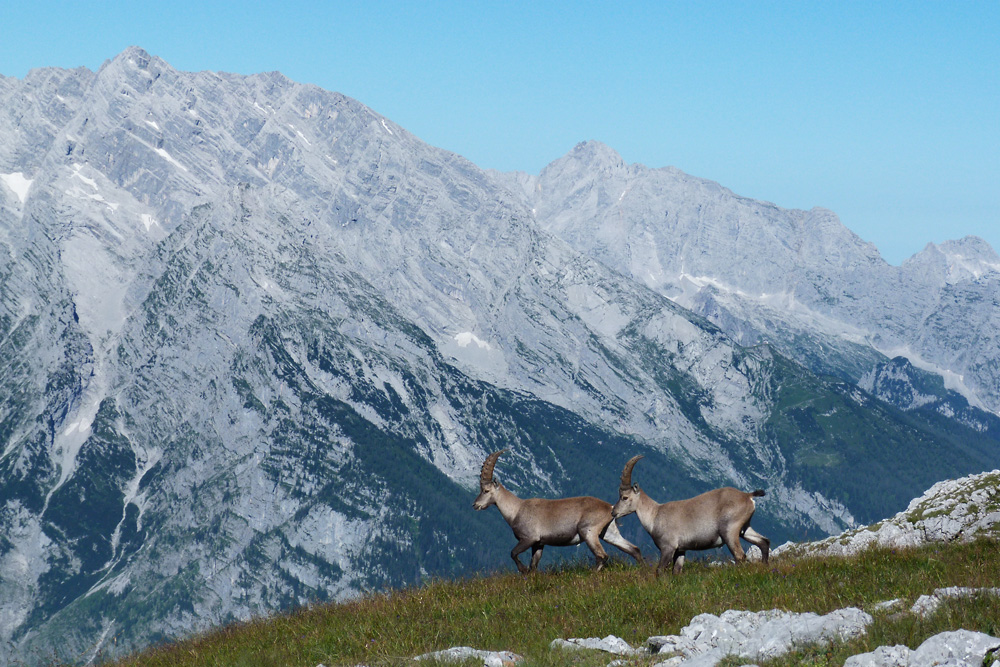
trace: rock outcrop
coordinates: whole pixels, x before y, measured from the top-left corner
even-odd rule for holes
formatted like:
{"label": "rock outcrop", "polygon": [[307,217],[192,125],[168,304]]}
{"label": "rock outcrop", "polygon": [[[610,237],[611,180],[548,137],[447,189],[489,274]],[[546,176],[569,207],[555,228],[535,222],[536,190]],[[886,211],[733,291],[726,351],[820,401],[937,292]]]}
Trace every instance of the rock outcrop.
{"label": "rock outcrop", "polygon": [[1000,588],[947,587],[936,589],[932,595],[921,595],[910,608],[910,613],[923,617],[929,616],[936,612],[944,600],[968,598],[984,595],[991,595],[1000,596]]}
{"label": "rock outcrop", "polygon": [[804,543],[787,543],[773,550],[772,557],[795,555],[851,556],[871,547],[896,548],[914,547],[936,542],[969,541],[981,536],[994,536],[1000,533],[1000,469],[936,483],[927,492],[911,501],[906,509],[889,519],[816,542]]}
{"label": "rock outcrop", "polygon": [[890,647],[880,647],[872,652],[852,656],[845,661],[844,667],[929,667],[943,665],[964,666],[962,665],[1000,667],[1000,638],[981,633],[964,630],[939,633],[929,638],[914,650],[900,644]]}
{"label": "rock outcrop", "polygon": [[719,615],[699,614],[677,635],[650,638],[647,643],[652,654],[670,656],[667,660],[658,663],[658,667],[698,667],[714,665],[727,656],[734,656],[755,660],[771,659],[783,655],[799,645],[839,642],[864,635],[873,619],[871,615],[857,608],[845,608],[822,615],[811,613],[793,613],[777,610],[754,612],[729,610]]}
{"label": "rock outcrop", "polygon": [[512,667],[517,664],[523,662],[524,658],[518,654],[508,651],[492,651],[482,650],[462,646],[464,647],[455,647],[418,656],[414,659],[418,661],[429,660],[440,662],[462,662],[473,659],[482,660],[484,667]]}
{"label": "rock outcrop", "polygon": [[581,649],[598,650],[614,654],[626,656],[644,652],[643,650],[634,648],[624,640],[614,635],[609,635],[603,638],[584,638],[556,639],[551,642],[550,648],[573,650]]}

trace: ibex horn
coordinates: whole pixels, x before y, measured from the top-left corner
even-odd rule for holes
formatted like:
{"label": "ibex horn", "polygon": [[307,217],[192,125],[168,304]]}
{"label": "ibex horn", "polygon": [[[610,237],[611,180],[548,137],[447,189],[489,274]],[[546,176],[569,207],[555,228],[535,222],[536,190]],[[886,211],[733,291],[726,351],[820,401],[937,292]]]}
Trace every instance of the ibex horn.
{"label": "ibex horn", "polygon": [[636,455],[629,460],[624,467],[621,479],[620,489],[625,490],[631,487],[632,484],[631,479],[632,470],[637,461],[643,457],[643,455]]}
{"label": "ibex horn", "polygon": [[481,488],[484,488],[493,481],[493,472],[496,462],[500,455],[507,451],[507,449],[503,449],[495,452],[489,455],[482,466],[480,478]]}

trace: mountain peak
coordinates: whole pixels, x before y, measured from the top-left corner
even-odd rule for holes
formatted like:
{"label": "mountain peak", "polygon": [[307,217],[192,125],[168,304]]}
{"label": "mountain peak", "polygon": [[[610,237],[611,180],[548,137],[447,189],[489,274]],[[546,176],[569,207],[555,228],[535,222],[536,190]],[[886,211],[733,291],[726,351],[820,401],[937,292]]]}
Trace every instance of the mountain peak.
{"label": "mountain peak", "polygon": [[565,157],[582,163],[592,168],[625,167],[626,163],[620,154],[608,145],[596,140],[590,140],[577,144]]}
{"label": "mountain peak", "polygon": [[119,54],[106,63],[118,63],[141,69],[146,69],[153,58],[149,53],[140,47],[132,45],[126,48]]}
{"label": "mountain peak", "polygon": [[970,235],[958,240],[949,240],[940,244],[928,243],[923,250],[904,262],[904,267],[925,269],[929,267],[935,267],[944,275],[947,282],[952,283],[968,279],[976,279],[987,273],[1000,271],[1000,257],[990,244],[980,237]]}
{"label": "mountain peak", "polygon": [[147,79],[151,78],[155,79],[161,74],[171,69],[170,65],[158,57],[151,55],[141,47],[135,46],[129,46],[116,56],[104,62],[98,71],[98,76],[102,78],[123,76],[129,78],[137,76]]}
{"label": "mountain peak", "polygon": [[1000,264],[1000,257],[990,244],[980,237],[972,235],[968,235],[958,240],[951,240],[943,242],[938,248],[948,256],[960,256],[967,259],[972,259],[993,264]]}
{"label": "mountain peak", "polygon": [[553,180],[567,179],[576,184],[572,189],[588,183],[593,183],[599,174],[605,177],[613,173],[623,173],[629,168],[619,153],[602,142],[592,140],[579,143],[565,155],[543,168],[537,179],[542,183]]}

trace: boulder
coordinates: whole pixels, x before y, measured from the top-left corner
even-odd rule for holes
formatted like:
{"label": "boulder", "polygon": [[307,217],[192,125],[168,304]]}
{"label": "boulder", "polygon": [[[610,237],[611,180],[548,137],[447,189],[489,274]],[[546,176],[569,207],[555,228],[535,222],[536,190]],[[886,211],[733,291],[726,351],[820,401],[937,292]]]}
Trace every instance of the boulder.
{"label": "boulder", "polygon": [[729,655],[758,660],[771,659],[782,655],[801,645],[840,642],[863,635],[873,618],[861,609],[847,608],[834,611],[822,616],[812,613],[793,613],[776,610],[750,612],[729,610],[718,616],[711,614],[698,614],[678,635],[651,637],[647,643],[650,651],[659,654],[673,653],[677,655],[659,664],[663,667],[715,665],[721,659]]}
{"label": "boulder", "polygon": [[965,630],[956,630],[937,634],[927,639],[916,649],[911,651],[907,646],[880,647],[872,652],[852,656],[845,661],[844,667],[891,667],[976,666],[1000,667],[1000,638],[982,633]]}
{"label": "boulder", "polygon": [[585,649],[598,650],[619,655],[632,655],[643,651],[634,648],[622,639],[613,635],[609,635],[603,638],[572,638],[567,640],[561,639],[556,639],[551,642],[550,648],[569,649],[573,650],[580,649]]}
{"label": "boulder", "polygon": [[470,659],[482,659],[484,667],[513,667],[524,660],[523,656],[507,651],[487,651],[462,646],[464,647],[455,647],[418,656],[414,660],[434,660],[442,662],[460,662]]}
{"label": "boulder", "polygon": [[910,612],[918,616],[925,617],[934,613],[944,599],[965,598],[980,595],[1000,595],[1000,588],[947,587],[936,589],[932,595],[921,595],[911,608]]}

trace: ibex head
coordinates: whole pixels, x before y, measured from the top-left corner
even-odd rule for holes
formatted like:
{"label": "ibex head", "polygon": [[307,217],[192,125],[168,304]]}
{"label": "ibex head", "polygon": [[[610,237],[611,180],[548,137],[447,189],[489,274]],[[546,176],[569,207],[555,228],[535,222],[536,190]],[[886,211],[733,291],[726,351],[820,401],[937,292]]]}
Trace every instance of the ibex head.
{"label": "ibex head", "polygon": [[632,513],[636,511],[638,507],[640,494],[641,490],[638,484],[633,484],[631,480],[632,470],[637,461],[643,457],[641,454],[633,457],[626,463],[622,474],[619,492],[619,498],[612,509],[612,516],[616,519]]}
{"label": "ibex head", "polygon": [[494,479],[493,472],[496,462],[500,455],[508,450],[504,449],[490,454],[485,461],[482,467],[480,477],[480,493],[472,505],[475,510],[484,510],[496,503],[495,493],[501,486],[499,482]]}

